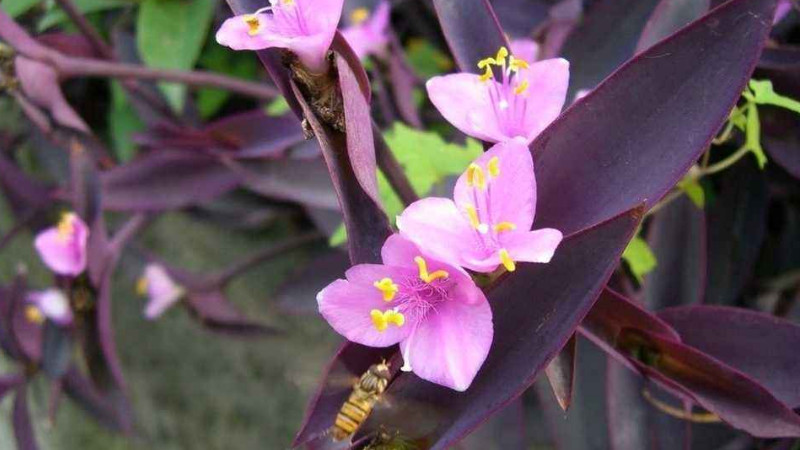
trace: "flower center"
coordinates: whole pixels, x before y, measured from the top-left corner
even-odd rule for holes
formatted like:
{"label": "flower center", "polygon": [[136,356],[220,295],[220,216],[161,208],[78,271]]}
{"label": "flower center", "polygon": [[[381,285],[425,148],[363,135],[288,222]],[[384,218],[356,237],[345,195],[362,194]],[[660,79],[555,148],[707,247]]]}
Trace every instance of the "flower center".
{"label": "flower center", "polygon": [[370,14],[368,9],[364,7],[360,7],[353,10],[350,15],[350,21],[353,26],[360,25],[368,19]]}
{"label": "flower center", "polygon": [[75,214],[73,213],[64,213],[61,218],[58,224],[57,223],[58,239],[62,242],[66,242],[70,240],[74,234],[75,230],[74,224]]}
{"label": "flower center", "polygon": [[[488,84],[489,93],[496,117],[506,133],[513,137],[524,136],[526,131],[523,126],[527,105],[527,92],[529,88],[529,82],[520,75],[521,71],[529,69],[529,62],[510,55],[506,47],[501,47],[495,56],[486,58],[478,62],[478,68],[485,71],[480,77],[481,81]],[[498,82],[495,76],[495,67],[501,73],[501,78]]]}
{"label": "flower center", "polygon": [[259,18],[254,14],[243,15],[243,20],[248,26],[248,35],[252,36],[257,35],[261,28],[261,24]]}
{"label": "flower center", "polygon": [[24,315],[27,321],[35,324],[40,325],[46,320],[41,310],[37,306],[33,305],[27,305],[24,310]]}
{"label": "flower center", "polygon": [[493,182],[501,176],[499,157],[495,156],[488,161],[485,169],[477,163],[471,163],[466,172],[466,182],[471,191],[473,203],[462,206],[472,228],[476,231],[479,240],[490,252],[497,252],[502,263],[508,271],[515,271],[515,265],[508,252],[499,242],[499,237],[502,233],[515,230],[517,225],[509,221],[498,220],[492,215],[491,204],[491,190]]}

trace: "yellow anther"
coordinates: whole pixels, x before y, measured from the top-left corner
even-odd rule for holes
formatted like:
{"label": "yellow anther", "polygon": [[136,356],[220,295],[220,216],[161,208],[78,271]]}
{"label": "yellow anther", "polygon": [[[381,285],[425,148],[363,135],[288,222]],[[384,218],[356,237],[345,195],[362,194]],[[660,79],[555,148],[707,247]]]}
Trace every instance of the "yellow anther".
{"label": "yellow anther", "polygon": [[248,35],[253,36],[257,34],[260,30],[260,21],[258,17],[254,14],[249,14],[242,17],[244,21],[248,26]]}
{"label": "yellow anther", "polygon": [[27,320],[32,323],[37,324],[41,324],[45,321],[45,317],[39,308],[33,305],[27,305],[24,311],[24,315]]}
{"label": "yellow anther", "polygon": [[486,185],[485,175],[482,168],[478,165],[472,162],[468,167],[466,173],[467,186],[472,187],[476,187],[480,189],[484,189]]}
{"label": "yellow anther", "polygon": [[495,156],[491,158],[487,164],[487,169],[491,177],[498,177],[500,173],[499,162],[499,157]]}
{"label": "yellow anther", "polygon": [[478,229],[480,225],[480,221],[478,216],[477,211],[474,206],[470,205],[466,205],[465,210],[468,216],[470,223],[474,229]]}
{"label": "yellow anther", "polygon": [[148,292],[148,286],[149,284],[147,278],[143,277],[142,277],[137,280],[135,287],[136,294],[140,296],[146,296]]}
{"label": "yellow anther", "polygon": [[514,262],[511,258],[507,250],[505,249],[500,249],[499,254],[501,261],[503,265],[507,271],[511,272],[515,271],[516,266]]}
{"label": "yellow anther", "polygon": [[485,72],[481,75],[479,77],[480,81],[484,82],[490,80],[488,79],[492,79],[494,75],[492,70],[490,66],[486,66],[488,67],[485,67]]}
{"label": "yellow anther", "polygon": [[513,56],[511,56],[509,66],[512,70],[517,71],[521,69],[528,69],[529,67],[529,63],[523,59],[516,58]]}
{"label": "yellow anther", "polygon": [[505,221],[495,224],[493,228],[497,233],[508,231],[512,231],[516,229],[516,225],[514,223]]}
{"label": "yellow anther", "polygon": [[370,311],[370,316],[377,331],[382,332],[387,329],[389,324],[392,324],[398,327],[403,326],[405,320],[403,314],[393,310],[389,310],[382,312],[376,308]]}
{"label": "yellow anther", "polygon": [[74,227],[73,222],[75,218],[75,213],[67,212],[62,215],[60,220],[58,224],[57,223],[58,236],[60,240],[65,241],[69,239],[73,235],[74,231]]}
{"label": "yellow anther", "polygon": [[350,14],[350,22],[354,25],[358,25],[362,23],[368,19],[370,14],[368,9],[364,7],[360,7],[353,10]]}
{"label": "yellow anther", "polygon": [[282,3],[287,6],[291,6],[295,4],[294,0],[282,0]]}
{"label": "yellow anther", "polygon": [[387,277],[373,283],[376,288],[382,292],[384,301],[388,302],[392,301],[399,289],[398,285],[393,282],[392,279]]}
{"label": "yellow anther", "polygon": [[525,93],[528,90],[529,86],[529,82],[526,80],[524,80],[518,84],[514,89],[514,93],[517,95],[521,95]]}
{"label": "yellow anther", "polygon": [[429,283],[437,279],[449,277],[449,273],[443,270],[438,270],[430,274],[428,273],[427,264],[425,260],[420,256],[416,256],[414,260],[418,267],[420,279],[421,279],[427,283]]}
{"label": "yellow anther", "polygon": [[505,46],[501,46],[498,51],[495,58],[495,64],[502,66],[505,66],[506,62],[506,58],[508,57],[509,53],[506,47]]}

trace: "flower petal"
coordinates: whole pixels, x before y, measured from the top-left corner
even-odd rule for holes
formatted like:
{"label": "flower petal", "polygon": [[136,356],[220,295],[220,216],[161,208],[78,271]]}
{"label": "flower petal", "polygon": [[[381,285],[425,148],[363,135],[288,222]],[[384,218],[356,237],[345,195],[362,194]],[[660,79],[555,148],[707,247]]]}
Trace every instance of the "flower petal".
{"label": "flower petal", "polygon": [[433,77],[426,82],[426,88],[431,101],[448,122],[467,135],[489,142],[500,142],[512,138],[503,132],[496,116],[488,88],[488,84],[481,81],[478,75],[467,73],[457,73],[448,75]]}
{"label": "flower petal", "polygon": [[529,63],[533,63],[538,59],[539,49],[539,45],[533,39],[527,38],[519,38],[511,41],[510,43],[512,55],[516,58],[522,59]]}
{"label": "flower petal", "polygon": [[[225,20],[217,32],[215,38],[218,43],[236,50],[259,50],[274,46],[274,44],[265,33],[263,29],[258,34],[252,35],[249,34],[249,26],[245,20],[246,15],[238,15]],[[268,23],[271,19],[269,15],[261,13],[254,16],[263,24]]]}
{"label": "flower petal", "polygon": [[146,282],[149,301],[145,309],[145,317],[149,320],[155,319],[162,315],[166,310],[179,301],[181,297],[185,294],[185,290],[173,281],[163,266],[156,264],[150,264],[145,268],[144,279]]}
{"label": "flower petal", "polygon": [[363,285],[340,279],[335,281],[322,290],[317,296],[319,311],[334,329],[349,340],[361,344],[373,347],[386,347],[397,343],[406,338],[412,326],[408,324],[401,326],[390,325],[383,331],[377,331],[371,317],[372,310],[386,311],[390,309],[391,303],[384,302],[381,292],[372,285]]}
{"label": "flower petal", "polygon": [[[531,227],[534,218],[536,203],[536,185],[533,162],[530,152],[527,146],[515,141],[508,141],[494,146],[473,162],[483,169],[488,182],[489,196],[491,204],[491,216],[490,221],[492,225],[504,222],[510,222],[514,224],[517,230],[528,231]],[[474,194],[476,189],[467,185],[467,174],[463,173],[459,178],[454,189],[454,196],[456,205],[463,210],[466,205],[475,205]],[[492,177],[488,172],[489,161],[497,157],[499,173],[496,177]]]}
{"label": "flower petal", "polygon": [[530,85],[525,94],[527,101],[524,123],[524,129],[528,131],[528,142],[532,141],[537,136],[560,114],[566,99],[569,81],[569,62],[559,57],[534,63],[526,70],[519,72]]}
{"label": "flower petal", "polygon": [[400,346],[403,356],[410,364],[414,373],[421,378],[463,392],[469,387],[488,354],[493,338],[492,312],[488,302],[484,300],[469,304],[455,299],[438,306],[436,314],[430,314],[418,326],[408,340],[401,342]]}
{"label": "flower petal", "polygon": [[556,249],[560,243],[563,237],[561,231],[554,229],[547,228],[532,231],[522,232],[511,232],[506,235],[501,235],[501,242],[508,251],[511,258],[516,261],[520,261],[542,263],[548,263],[551,259]]}
{"label": "flower petal", "polygon": [[68,299],[62,291],[53,288],[38,292],[33,292],[29,294],[28,301],[34,304],[41,312],[44,316],[60,326],[67,326],[71,324],[73,320],[73,314]]}
{"label": "flower petal", "polygon": [[84,222],[78,216],[72,216],[71,223],[72,231],[69,235],[65,236],[60,233],[57,227],[48,228],[37,235],[34,242],[35,247],[43,261],[52,271],[58,274],[68,276],[77,276],[86,269],[87,261],[87,255],[86,246],[89,232]]}
{"label": "flower petal", "polygon": [[469,224],[465,214],[458,209],[453,201],[443,198],[429,197],[415,202],[407,207],[397,219],[397,226],[403,236],[409,239],[425,250],[426,254],[437,260],[473,269],[466,261],[479,260],[485,257],[482,245],[478,238],[477,233]]}

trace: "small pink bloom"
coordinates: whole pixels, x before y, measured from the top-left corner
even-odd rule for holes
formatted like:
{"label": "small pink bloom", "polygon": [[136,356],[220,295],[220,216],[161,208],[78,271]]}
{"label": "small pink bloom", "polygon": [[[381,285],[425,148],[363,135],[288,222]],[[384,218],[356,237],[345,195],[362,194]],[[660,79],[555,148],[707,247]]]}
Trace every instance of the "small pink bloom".
{"label": "small pink bloom", "polygon": [[384,54],[389,41],[388,30],[390,15],[390,6],[387,0],[383,0],[375,9],[371,16],[367,8],[358,8],[352,11],[350,15],[351,26],[342,30],[343,35],[351,47],[359,58],[363,59],[370,55],[381,56]]}
{"label": "small pink bloom", "polygon": [[145,317],[149,320],[153,320],[159,317],[170,307],[180,300],[185,293],[185,289],[173,281],[163,266],[156,264],[148,264],[145,268],[143,276],[137,284],[137,290],[140,295],[146,295],[150,298],[145,309]]}
{"label": "small pink bloom", "polygon": [[[482,75],[462,73],[433,77],[426,84],[430,99],[442,115],[453,125],[467,135],[489,142],[501,142],[514,139],[528,144],[560,114],[567,93],[569,74],[569,63],[563,59],[550,59],[533,63],[509,55],[506,48],[502,46],[496,57],[483,60],[477,65],[486,72]],[[503,73],[500,80],[495,79],[494,70]]]}
{"label": "small pink bloom", "polygon": [[545,263],[549,262],[562,238],[562,233],[554,229],[542,229],[531,231],[536,205],[536,188],[532,156],[524,144],[514,141],[497,144],[473,162],[456,183],[453,200],[442,198],[426,198],[411,204],[397,219],[397,225],[402,235],[408,238],[427,251],[431,256],[479,272],[493,272],[501,263],[509,272],[516,269],[515,261]]}
{"label": "small pink bloom", "polygon": [[363,264],[354,266],[346,272],[346,279],[336,280],[320,292],[317,297],[320,312],[335,330],[351,341],[373,347],[387,347],[398,343],[405,362],[402,371],[414,371],[420,378],[460,391],[468,388],[487,356],[493,337],[492,313],[484,294],[474,283],[470,276],[458,268],[428,256],[412,243],[398,234],[388,238],[382,249],[383,265]]}
{"label": "small pink bloom", "polygon": [[34,245],[45,264],[55,273],[67,276],[77,276],[85,270],[87,263],[87,252],[86,248],[89,231],[85,223],[75,213],[65,213],[58,224],[41,232],[36,236]]}
{"label": "small pink bloom", "polygon": [[510,41],[511,52],[515,57],[529,62],[537,61],[539,56],[539,46],[535,40],[528,38],[520,38]]}
{"label": "small pink bloom", "polygon": [[343,0],[270,0],[270,6],[260,9],[252,14],[235,16],[226,20],[216,34],[216,41],[235,50],[257,50],[275,47],[287,49],[297,55],[304,66],[312,72],[322,73],[327,70],[326,54],[332,42],[342,12]]}
{"label": "small pink bloom", "polygon": [[26,316],[31,320],[35,322],[41,322],[45,317],[60,326],[69,326],[73,321],[73,314],[69,304],[68,298],[58,289],[48,289],[43,291],[33,292],[28,295],[29,308],[26,312]]}

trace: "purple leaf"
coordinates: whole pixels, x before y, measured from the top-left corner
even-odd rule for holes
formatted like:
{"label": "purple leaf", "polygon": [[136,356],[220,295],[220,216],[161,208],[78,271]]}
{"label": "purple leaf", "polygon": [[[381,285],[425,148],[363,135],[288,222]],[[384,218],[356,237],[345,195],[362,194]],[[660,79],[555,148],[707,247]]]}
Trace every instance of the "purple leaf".
{"label": "purple leaf", "polygon": [[800,377],[800,359],[797,352],[800,347],[800,326],[767,314],[736,308],[717,306],[699,306],[693,306],[672,308],[659,312],[658,316],[678,330],[683,342],[741,371],[763,385],[777,398],[791,408],[800,407],[800,386],[797,382]]}
{"label": "purple leaf", "polygon": [[5,395],[18,386],[24,383],[25,379],[22,375],[18,374],[8,374],[4,375],[0,375],[0,400],[1,402]]}
{"label": "purple leaf", "polygon": [[545,23],[549,17],[549,10],[554,2],[551,0],[493,0],[492,5],[502,27],[512,38],[529,36],[533,30]]}
{"label": "purple leaf", "polygon": [[211,330],[225,334],[243,337],[274,335],[279,332],[274,328],[249,320],[231,304],[225,295],[220,291],[210,291],[208,292],[190,292],[187,296],[187,303],[200,321]]}
{"label": "purple leaf", "polygon": [[35,432],[32,425],[29,411],[25,384],[16,388],[16,394],[14,399],[12,415],[12,424],[15,438],[18,450],[37,450],[38,446],[36,442]]}
{"label": "purple leaf", "polygon": [[86,133],[90,133],[89,128],[83,120],[74,110],[65,99],[58,81],[58,75],[52,67],[44,63],[18,55],[14,61],[17,77],[26,96],[38,105],[48,110],[54,119],[59,125],[77,130]]}
{"label": "purple leaf", "polygon": [[800,179],[800,117],[796,113],[775,107],[765,106],[759,106],[759,111],[762,129],[762,145],[772,159],[796,178]]}
{"label": "purple leaf", "polygon": [[108,398],[101,395],[87,378],[75,367],[70,367],[64,375],[62,379],[64,392],[78,405],[102,424],[112,430],[117,431],[124,431],[124,423],[131,421],[130,417],[120,419],[113,407]]}
{"label": "purple leaf", "polygon": [[181,208],[213,199],[235,188],[240,183],[237,175],[215,158],[194,152],[166,151],[156,151],[149,154],[131,163],[114,168],[101,174],[105,208],[112,210],[156,211]]}
{"label": "purple leaf", "polygon": [[346,137],[320,122],[311,108],[303,98],[297,86],[293,85],[293,89],[307,119],[319,142],[343,213],[348,236],[349,253],[352,263],[372,263],[380,261],[379,250],[385,239],[391,232],[387,218],[379,206],[357,180],[353,165],[349,160]]}
{"label": "purple leaf", "polygon": [[364,432],[375,431],[381,424],[411,438],[423,438],[434,448],[444,448],[455,443],[500,408],[518,396],[533,383],[537,375],[572,335],[577,324],[589,310],[617,263],[619,256],[635,230],[641,217],[641,209],[636,209],[590,229],[575,234],[565,239],[550,264],[524,264],[488,293],[492,308],[495,334],[487,360],[469,389],[460,393],[423,381],[411,374],[402,374],[393,381],[388,392],[397,397],[423,403],[425,407],[412,415],[402,407],[392,408],[378,407],[366,423]]}
{"label": "purple leaf", "polygon": [[658,0],[618,0],[616,1],[596,2],[584,12],[583,20],[570,34],[563,46],[561,56],[571,62],[569,99],[580,89],[591,89],[634,54],[637,41]]}
{"label": "purple leaf", "polygon": [[43,207],[50,202],[50,189],[38,181],[28,176],[15,164],[4,155],[0,153],[0,187],[4,191],[4,196],[17,216],[21,217]]}
{"label": "purple leaf", "polygon": [[657,259],[657,266],[645,279],[643,291],[643,300],[649,309],[656,310],[669,306],[698,303],[702,300],[705,289],[706,267],[706,225],[704,212],[684,195],[666,206],[653,217],[648,235],[649,244]]}
{"label": "purple leaf", "polygon": [[318,314],[318,306],[315,298],[318,293],[333,280],[342,277],[344,273],[350,266],[349,259],[346,253],[333,248],[322,255],[316,255],[306,264],[288,278],[279,288],[276,295],[276,299],[281,310],[291,314]]}
{"label": "purple leaf", "polygon": [[100,185],[95,161],[89,153],[87,148],[75,137],[70,147],[70,178],[71,198],[73,209],[85,222],[92,227],[102,210]]}
{"label": "purple leaf", "polygon": [[324,160],[320,158],[305,160],[288,158],[277,160],[249,161],[245,163],[231,162],[230,167],[236,174],[240,176],[245,187],[257,193],[272,199],[293,201],[308,206],[332,210],[339,210],[339,204]]}
{"label": "purple leaf", "polygon": [[727,117],[749,77],[769,30],[769,19],[775,7],[775,0],[732,0],[627,63],[592,92],[569,109],[532,143],[539,191],[536,228],[552,226],[569,234],[644,202],[649,208],[672,187],[706,148]]}
{"label": "purple leaf", "polygon": [[561,408],[566,412],[571,405],[574,385],[576,358],[576,337],[574,334],[561,350],[550,362],[545,369],[545,373],[551,388]]}
{"label": "purple leaf", "polygon": [[660,0],[658,4],[647,22],[637,44],[636,49],[637,53],[647,49],[657,42],[665,38],[687,24],[704,14],[709,8],[709,0]]}
{"label": "purple leaf", "polygon": [[477,63],[482,59],[495,55],[501,46],[509,47],[508,42],[493,10],[488,0],[433,0],[435,9],[445,37],[457,64],[462,71],[478,73]]}
{"label": "purple leaf", "polygon": [[[347,68],[344,74],[348,81],[349,88],[354,92],[356,91],[352,87],[354,81],[368,105],[371,101],[372,90],[370,81],[365,69],[358,57],[341,33],[337,31],[331,46],[331,51],[335,52],[337,56],[337,69],[339,70],[340,84],[343,83],[342,76],[342,62],[346,63]],[[344,94],[345,88],[342,84],[342,92],[345,97],[345,102],[348,94]],[[349,110],[345,105],[345,114]],[[358,105],[357,108],[363,108],[363,106]]]}

